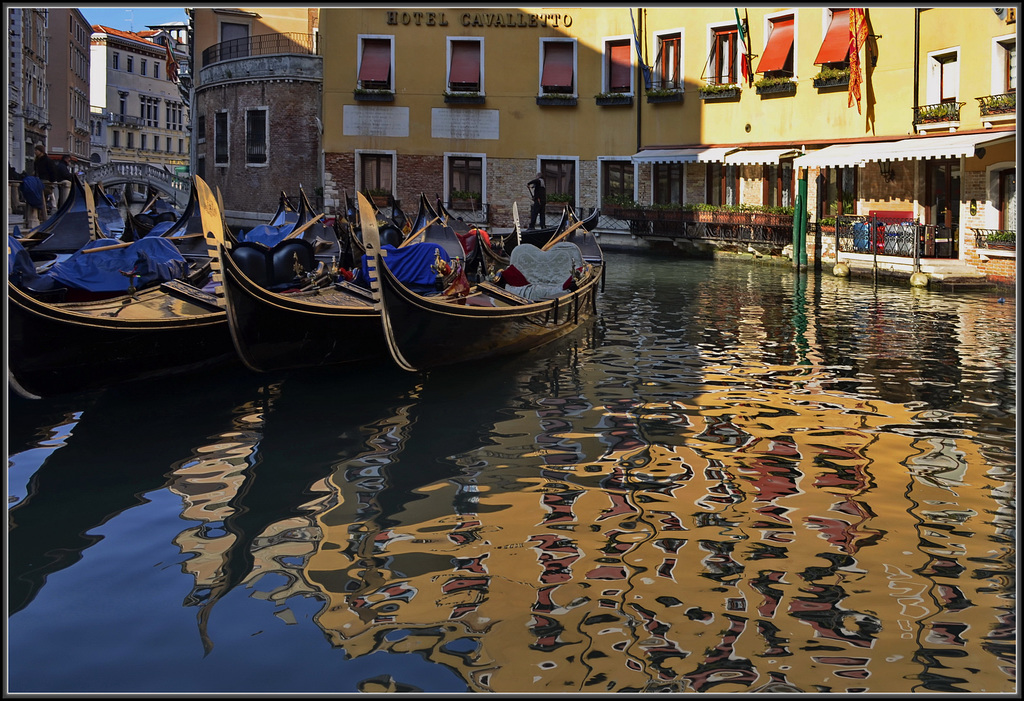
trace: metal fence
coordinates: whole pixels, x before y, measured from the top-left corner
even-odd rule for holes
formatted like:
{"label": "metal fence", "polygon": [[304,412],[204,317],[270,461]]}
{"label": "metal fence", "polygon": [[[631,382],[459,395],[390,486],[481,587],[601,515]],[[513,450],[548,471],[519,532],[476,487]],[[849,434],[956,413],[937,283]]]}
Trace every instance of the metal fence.
{"label": "metal fence", "polygon": [[682,212],[674,210],[637,209],[623,215],[602,215],[597,228],[612,232],[627,232],[639,238],[677,239],[715,241],[752,245],[757,244],[780,248],[792,243],[793,225],[793,215],[756,213],[752,212],[718,212],[712,213]]}
{"label": "metal fence", "polygon": [[225,60],[254,56],[277,54],[293,54],[310,55],[315,54],[313,35],[300,33],[282,33],[275,34],[243,37],[222,42],[205,49],[202,54],[203,67]]}
{"label": "metal fence", "polygon": [[914,219],[895,219],[872,216],[848,216],[837,217],[835,231],[837,252],[871,254],[897,257],[954,259],[958,258],[956,228],[936,225],[920,224]]}

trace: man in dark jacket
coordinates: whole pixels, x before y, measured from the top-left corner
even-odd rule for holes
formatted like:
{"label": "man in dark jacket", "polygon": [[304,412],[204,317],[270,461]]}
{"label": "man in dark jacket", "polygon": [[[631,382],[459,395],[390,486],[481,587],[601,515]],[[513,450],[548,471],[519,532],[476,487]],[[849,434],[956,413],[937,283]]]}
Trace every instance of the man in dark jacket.
{"label": "man in dark jacket", "polygon": [[542,173],[538,172],[536,178],[528,183],[527,186],[531,193],[532,204],[531,209],[529,229],[534,229],[539,214],[540,227],[545,229],[546,189],[543,178]]}
{"label": "man in dark jacket", "polygon": [[34,150],[35,154],[34,167],[35,175],[43,181],[45,188],[45,203],[49,203],[54,207],[54,185],[59,182],[60,175],[57,171],[56,164],[49,156],[42,145],[36,145]]}
{"label": "man in dark jacket", "polygon": [[57,204],[58,208],[63,205],[69,195],[73,180],[73,168],[70,155],[64,154],[60,161],[55,161],[54,164],[57,174],[58,180],[56,181],[59,186],[59,199]]}

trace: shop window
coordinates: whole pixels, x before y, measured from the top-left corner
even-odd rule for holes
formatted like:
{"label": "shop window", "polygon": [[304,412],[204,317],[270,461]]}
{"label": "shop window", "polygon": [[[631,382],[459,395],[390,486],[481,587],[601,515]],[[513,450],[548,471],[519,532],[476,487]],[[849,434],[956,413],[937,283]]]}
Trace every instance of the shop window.
{"label": "shop window", "polygon": [[631,161],[601,161],[601,191],[603,199],[612,198],[627,199],[632,200],[634,195],[634,167]]}
{"label": "shop window", "polygon": [[738,164],[707,163],[706,169],[706,202],[713,205],[732,205],[739,204],[739,193],[740,185]]}
{"label": "shop window", "polygon": [[367,90],[393,90],[392,59],[392,42],[390,38],[361,38],[362,43],[358,71],[358,87]]}
{"label": "shop window", "polygon": [[257,165],[266,164],[268,160],[268,110],[264,108],[246,110],[246,165]]}
{"label": "shop window", "polygon": [[682,87],[682,41],[680,32],[660,35],[657,38],[658,49],[654,65],[654,83],[652,87],[663,89],[678,89]]}
{"label": "shop window", "polygon": [[1016,177],[1015,168],[999,172],[999,229],[1016,231],[1017,222],[1016,215]]}
{"label": "shop window", "polygon": [[762,172],[763,184],[762,202],[767,206],[782,207],[793,207],[794,171],[791,161],[781,161],[776,164],[764,164]]}
{"label": "shop window", "polygon": [[605,91],[615,93],[632,93],[631,80],[632,71],[631,56],[631,45],[629,39],[607,41],[605,44],[604,65],[605,83]]}
{"label": "shop window", "polygon": [[393,194],[393,168],[394,160],[392,154],[376,153],[359,153],[361,191],[365,192],[373,190],[382,190]]}
{"label": "shop window", "polygon": [[823,169],[819,176],[818,190],[819,194],[819,217],[833,217],[843,215],[855,215],[857,199],[857,167],[829,167]]}
{"label": "shop window", "polygon": [[653,168],[653,200],[655,204],[679,204],[683,202],[684,180],[684,163],[654,163]]}
{"label": "shop window", "polygon": [[575,60],[575,40],[542,40],[542,56],[541,93],[546,94],[556,93],[575,94],[574,68]]}
{"label": "shop window", "polygon": [[451,156],[448,159],[448,185],[449,199],[453,199],[451,193],[458,192],[466,192],[483,193],[483,157]]}
{"label": "shop window", "polygon": [[567,196],[571,199],[575,197],[576,181],[576,160],[542,159],[540,170],[545,181],[546,193],[549,202],[553,201],[553,196],[559,195],[563,197]]}
{"label": "shop window", "polygon": [[448,84],[448,91],[453,92],[482,92],[482,61],[481,40],[450,40],[450,58]]}

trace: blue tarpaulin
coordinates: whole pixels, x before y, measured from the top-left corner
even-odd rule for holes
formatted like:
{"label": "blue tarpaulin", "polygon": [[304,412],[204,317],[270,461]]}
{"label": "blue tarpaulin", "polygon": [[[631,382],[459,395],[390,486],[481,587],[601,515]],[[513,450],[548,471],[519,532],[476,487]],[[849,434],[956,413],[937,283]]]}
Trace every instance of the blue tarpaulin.
{"label": "blue tarpaulin", "polygon": [[43,206],[44,185],[41,179],[34,175],[32,176],[26,176],[19,187],[22,197],[29,206],[40,210]]}
{"label": "blue tarpaulin", "polygon": [[171,241],[161,237],[145,237],[128,246],[92,253],[84,253],[88,249],[114,245],[122,243],[115,239],[101,239],[90,242],[80,250],[65,260],[57,262],[42,278],[51,280],[55,285],[93,292],[126,292],[131,284],[137,289],[159,282],[184,278],[189,266]]}
{"label": "blue tarpaulin", "polygon": [[294,228],[294,223],[289,223],[279,226],[262,225],[255,227],[247,233],[240,233],[238,239],[241,241],[260,243],[265,245],[269,248],[273,248],[277,244],[284,240]]}
{"label": "blue tarpaulin", "polygon": [[9,251],[8,256],[8,276],[10,281],[21,287],[36,287],[39,277],[29,253],[14,236],[9,235],[8,244]]}
{"label": "blue tarpaulin", "polygon": [[[450,262],[451,258],[442,246],[434,243],[425,242],[411,244],[401,248],[388,244],[381,246],[381,251],[387,253],[385,263],[395,276],[412,290],[423,293],[436,291],[435,284],[437,277],[431,266],[435,261],[436,253],[445,263]],[[362,281],[369,281],[367,262],[368,256],[362,255]]]}

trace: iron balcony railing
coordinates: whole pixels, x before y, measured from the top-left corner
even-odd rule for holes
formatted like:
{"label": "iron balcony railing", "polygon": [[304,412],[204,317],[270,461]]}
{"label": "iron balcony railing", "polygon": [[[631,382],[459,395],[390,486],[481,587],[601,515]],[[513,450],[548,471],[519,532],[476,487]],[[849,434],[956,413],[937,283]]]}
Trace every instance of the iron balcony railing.
{"label": "iron balcony railing", "polygon": [[793,218],[792,214],[780,214],[742,211],[734,212],[703,212],[672,209],[602,207],[598,229],[610,232],[622,231],[638,238],[697,240],[751,245],[757,244],[780,249],[792,243]]}
{"label": "iron balcony railing", "polygon": [[212,46],[204,50],[202,54],[203,67],[206,67],[225,60],[275,54],[290,54],[311,55],[315,54],[314,39],[313,35],[300,33],[279,33],[281,34],[258,35],[229,40]]}
{"label": "iron balcony railing", "polygon": [[131,127],[140,127],[142,121],[139,117],[123,114],[108,112],[107,119],[108,123],[114,125],[123,125]]}
{"label": "iron balcony railing", "polygon": [[960,122],[960,111],[966,102],[946,102],[934,104],[917,106],[914,110],[913,124],[917,125],[920,124],[954,122]]}
{"label": "iron balcony railing", "polygon": [[975,234],[976,246],[979,249],[1016,250],[1016,230],[972,228]]}
{"label": "iron balcony railing", "polygon": [[[914,220],[849,215],[837,217],[834,232],[837,252],[858,253],[897,257],[954,259],[958,258],[956,228],[918,223]],[[818,226],[827,236],[826,227]]]}
{"label": "iron balcony railing", "polygon": [[1015,113],[1015,92],[1001,94],[975,98],[980,102],[980,115],[985,116]]}

